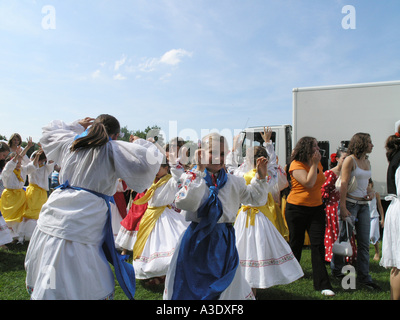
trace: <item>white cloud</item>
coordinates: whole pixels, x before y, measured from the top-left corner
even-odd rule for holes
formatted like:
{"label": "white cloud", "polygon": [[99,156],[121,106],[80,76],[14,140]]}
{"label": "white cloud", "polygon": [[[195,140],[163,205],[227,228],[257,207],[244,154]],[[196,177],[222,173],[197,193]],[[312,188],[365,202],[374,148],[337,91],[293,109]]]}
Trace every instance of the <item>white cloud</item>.
{"label": "white cloud", "polygon": [[164,54],[160,59],[159,61],[160,63],[164,63],[170,65],[176,65],[180,62],[183,57],[187,56],[191,57],[192,55],[192,53],[187,51],[183,49],[172,49]]}
{"label": "white cloud", "polygon": [[168,74],[165,74],[159,78],[161,81],[166,81],[173,75],[170,73],[166,73]]}
{"label": "white cloud", "polygon": [[[138,64],[134,65],[129,65],[132,59],[128,59],[127,55],[123,54],[122,57],[114,62],[114,71],[120,71],[113,76],[113,80],[127,80],[127,77],[121,73],[121,68],[124,64],[124,71],[130,73],[149,73],[155,71],[163,65],[166,66],[177,66],[181,62],[184,57],[191,57],[192,53],[187,51],[183,49],[173,49],[164,53],[161,57],[151,58],[142,58]],[[102,74],[102,68],[108,64],[104,61],[99,63],[101,68],[93,72],[90,76],[94,79],[100,78]],[[167,72],[158,79],[165,81],[173,75]]]}
{"label": "white cloud", "polygon": [[115,71],[119,70],[119,69],[126,61],[126,57],[127,59],[126,55],[123,55],[121,59],[116,61],[115,64],[114,69]]}
{"label": "white cloud", "polygon": [[154,71],[156,67],[159,63],[159,59],[155,58],[149,58],[144,61],[144,62],[139,64],[137,68],[134,68],[144,72],[149,72]]}
{"label": "white cloud", "polygon": [[97,70],[91,74],[92,78],[95,79],[100,77],[100,75],[101,71],[99,70]]}
{"label": "white cloud", "polygon": [[139,71],[144,72],[151,72],[155,71],[160,64],[175,66],[181,62],[182,58],[187,57],[191,57],[192,53],[187,51],[183,49],[173,49],[163,54],[160,58],[144,58],[143,61],[136,66],[127,67],[127,70],[131,72]]}
{"label": "white cloud", "polygon": [[116,75],[112,78],[115,80],[125,80],[128,78],[124,76],[119,73],[119,74]]}

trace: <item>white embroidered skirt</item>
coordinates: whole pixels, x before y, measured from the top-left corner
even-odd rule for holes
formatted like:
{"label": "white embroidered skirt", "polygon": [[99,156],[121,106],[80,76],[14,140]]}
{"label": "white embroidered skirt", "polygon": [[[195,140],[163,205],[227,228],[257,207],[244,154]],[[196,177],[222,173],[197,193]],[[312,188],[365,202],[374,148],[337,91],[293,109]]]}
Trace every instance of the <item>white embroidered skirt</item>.
{"label": "white embroidered skirt", "polygon": [[247,216],[246,212],[241,211],[239,214],[234,226],[236,234],[236,244],[238,249],[241,268],[243,269],[246,278],[252,288],[268,288],[275,285],[281,285],[288,284],[298,279],[304,275],[303,271],[301,267],[288,244],[272,223],[264,214],[260,212],[255,215],[255,219],[254,226],[249,223],[247,228],[246,226]]}
{"label": "white embroidered skirt", "polygon": [[132,262],[135,270],[135,275],[137,279],[147,279],[155,277],[165,276],[167,272],[178,241],[180,237],[185,231],[189,224],[181,213],[167,207],[156,222],[154,227],[149,236],[141,254],[137,259]]}

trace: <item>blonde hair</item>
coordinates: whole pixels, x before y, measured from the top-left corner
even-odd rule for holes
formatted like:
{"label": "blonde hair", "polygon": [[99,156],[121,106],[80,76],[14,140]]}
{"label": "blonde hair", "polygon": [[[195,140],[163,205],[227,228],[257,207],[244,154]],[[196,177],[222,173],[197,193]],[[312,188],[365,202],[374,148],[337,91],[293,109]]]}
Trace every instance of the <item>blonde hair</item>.
{"label": "blonde hair", "polygon": [[199,147],[203,150],[207,150],[208,151],[212,150],[213,155],[219,155],[221,150],[220,149],[220,145],[222,142],[224,150],[223,149],[224,153],[228,153],[228,146],[227,141],[225,137],[215,132],[212,132],[203,137],[201,141],[201,146]]}
{"label": "blonde hair", "polygon": [[201,141],[201,149],[208,149],[212,148],[214,142],[215,143],[223,143],[225,149],[227,146],[227,142],[225,137],[215,132],[212,132],[203,137]]}

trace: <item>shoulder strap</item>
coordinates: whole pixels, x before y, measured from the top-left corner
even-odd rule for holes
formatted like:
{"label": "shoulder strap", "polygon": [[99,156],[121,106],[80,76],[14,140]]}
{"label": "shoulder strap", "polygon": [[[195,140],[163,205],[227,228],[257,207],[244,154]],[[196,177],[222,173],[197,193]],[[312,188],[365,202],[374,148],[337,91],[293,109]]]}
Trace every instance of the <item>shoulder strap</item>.
{"label": "shoulder strap", "polygon": [[351,154],[350,158],[351,157],[353,161],[354,164],[355,162],[355,167],[353,166],[352,170],[356,169],[358,166],[357,162],[355,158],[355,156],[354,158]]}

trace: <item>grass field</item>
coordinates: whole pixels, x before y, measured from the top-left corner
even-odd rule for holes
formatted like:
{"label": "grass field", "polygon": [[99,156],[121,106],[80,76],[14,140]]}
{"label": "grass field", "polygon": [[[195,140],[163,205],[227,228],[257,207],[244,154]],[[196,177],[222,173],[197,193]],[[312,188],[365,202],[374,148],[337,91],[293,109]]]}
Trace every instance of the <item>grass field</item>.
{"label": "grass field", "polygon": [[[389,270],[380,267],[378,262],[372,260],[373,254],[373,247],[371,246],[370,253],[371,257],[370,262],[370,272],[374,281],[383,289],[379,292],[371,291],[356,284],[356,289],[343,289],[340,282],[334,279],[331,280],[336,296],[332,297],[325,297],[313,289],[312,280],[312,270],[310,260],[310,250],[304,247],[301,264],[304,272],[304,277],[288,285],[278,286],[263,290],[257,290],[257,300],[390,300]],[[25,288],[25,276],[24,261],[28,243],[23,245],[15,244],[8,244],[9,251],[0,250],[0,300],[29,300],[30,297]],[[137,281],[135,300],[162,300],[162,295],[163,287],[148,288],[143,285],[142,281]],[[117,283],[116,288],[115,300],[125,300],[127,299]],[[327,265],[328,272],[330,273],[330,267]]]}

